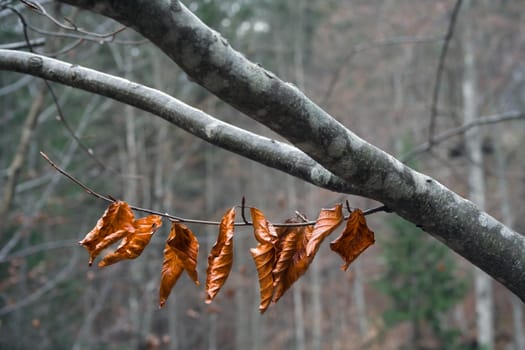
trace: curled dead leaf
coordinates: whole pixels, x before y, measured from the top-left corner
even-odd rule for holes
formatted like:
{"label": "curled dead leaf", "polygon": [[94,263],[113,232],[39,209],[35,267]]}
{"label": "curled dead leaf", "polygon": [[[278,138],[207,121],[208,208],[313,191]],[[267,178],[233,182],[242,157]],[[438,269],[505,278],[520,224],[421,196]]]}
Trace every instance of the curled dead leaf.
{"label": "curled dead leaf", "polygon": [[259,309],[263,314],[271,303],[274,287],[273,286],[274,281],[273,276],[273,269],[275,262],[276,255],[275,244],[277,241],[278,237],[274,227],[265,217],[261,211],[255,208],[251,208],[251,214],[253,223],[254,235],[258,243],[257,248],[251,248],[250,252],[255,262],[258,275],[261,299]]}
{"label": "curled dead leaf", "polygon": [[[306,246],[313,230],[313,226],[299,226],[297,227],[284,227],[277,230],[280,239],[276,245],[277,249],[277,256],[275,265],[273,270],[274,282],[274,292],[272,300],[275,304],[291,286],[295,282],[304,274],[312,261],[314,257],[306,255]],[[287,223],[297,222],[297,220],[287,220]]]}
{"label": "curled dead leaf", "polygon": [[173,287],[181,275],[184,269],[175,252],[167,243],[164,249],[164,258],[161,273],[161,279],[159,293],[159,306],[162,307],[164,306],[170,294]]}
{"label": "curled dead leaf", "polygon": [[121,243],[115,251],[105,256],[103,260],[97,265],[100,267],[104,267],[118,262],[125,259],[134,259],[139,256],[150,241],[151,238],[154,233],[162,224],[162,218],[157,215],[149,215],[149,216],[137,219],[133,223],[135,231],[124,238]]}
{"label": "curled dead leaf", "polygon": [[308,256],[315,255],[325,237],[331,234],[340,224],[343,220],[342,205],[338,203],[334,208],[330,209],[322,209],[316,222],[306,248],[306,252]]}
{"label": "curled dead leaf", "polygon": [[206,303],[210,303],[224,284],[231,270],[233,262],[233,240],[235,213],[235,208],[230,208],[223,217],[220,224],[219,233],[217,240],[212,248],[208,257],[208,261],[206,285],[207,296]]}
{"label": "curled dead leaf", "polygon": [[172,289],[184,270],[186,271],[195,284],[199,285],[198,277],[196,269],[199,244],[196,238],[188,227],[183,224],[173,221],[170,233],[165,245],[164,254],[164,259],[161,274],[161,280],[159,292],[160,301],[159,302],[160,307],[164,306]]}
{"label": "curled dead leaf", "polygon": [[87,249],[90,255],[89,264],[91,266],[94,260],[100,253],[103,250],[112,244],[132,233],[136,230],[133,225],[134,215],[131,209],[127,203],[123,201],[115,201],[108,206],[103,215],[98,221],[96,225],[79,243]]}
{"label": "curled dead leaf", "polygon": [[330,243],[330,248],[341,256],[345,262],[341,267],[345,272],[350,264],[367,248],[375,242],[374,236],[374,232],[369,229],[366,222],[366,219],[363,213],[360,209],[356,209],[351,214],[347,222],[347,224],[340,236]]}

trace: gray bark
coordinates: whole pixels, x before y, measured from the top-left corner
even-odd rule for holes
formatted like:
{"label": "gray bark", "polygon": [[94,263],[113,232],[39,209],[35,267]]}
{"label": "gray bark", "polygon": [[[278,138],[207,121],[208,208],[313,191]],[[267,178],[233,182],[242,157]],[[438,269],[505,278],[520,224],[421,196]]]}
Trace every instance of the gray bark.
{"label": "gray bark", "polygon": [[[284,82],[260,66],[251,62],[231,47],[225,39],[205,25],[178,1],[106,1],[68,0],[63,2],[85,8],[113,18],[133,28],[150,40],[168,55],[196,82],[249,116],[274,130],[316,161],[297,174],[310,179],[318,185],[337,180],[349,186],[342,192],[360,195],[382,202],[399,215],[416,224],[501,282],[524,300],[525,296],[525,238],[510,229],[468,201],[430,177],[414,171],[383,151],[361,139],[316,105],[294,86]],[[49,60],[31,55],[16,59],[4,51],[0,51],[0,69],[19,71],[39,76],[124,100],[134,105],[155,102],[133,92],[142,89],[135,84],[119,80],[120,85],[127,91],[119,94],[108,88],[107,75],[104,89],[94,88],[92,78],[93,72],[86,78],[77,66],[64,68],[65,75],[48,66]],[[296,159],[289,154],[299,155],[294,148],[286,146],[290,153],[276,153],[273,162],[281,162],[281,170],[289,169]],[[193,133],[208,140],[219,131],[227,131],[216,120],[210,120],[210,125]],[[188,131],[192,132],[192,117],[203,116],[192,109],[185,109],[191,116],[186,118]],[[163,107],[163,118],[172,119],[174,104]],[[256,147],[250,157],[260,156],[260,150]],[[338,177],[327,176],[325,169]],[[234,142],[223,142],[233,148]],[[242,132],[236,134],[231,136],[234,140]]]}

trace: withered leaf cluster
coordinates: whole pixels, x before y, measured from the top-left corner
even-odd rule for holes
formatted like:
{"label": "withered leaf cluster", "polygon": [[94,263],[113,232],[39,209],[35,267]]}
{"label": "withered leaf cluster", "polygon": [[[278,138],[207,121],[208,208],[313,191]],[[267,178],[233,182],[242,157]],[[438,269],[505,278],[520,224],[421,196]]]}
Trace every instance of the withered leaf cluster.
{"label": "withered leaf cluster", "polygon": [[93,229],[79,243],[87,249],[90,255],[89,264],[91,266],[95,259],[102,251],[118,241],[122,239],[121,243],[115,251],[109,254],[99,263],[99,267],[110,265],[124,259],[133,259],[139,256],[145,247],[149,242],[152,235],[162,224],[161,217],[157,215],[152,215],[135,220],[133,212],[127,203],[123,201],[116,201],[111,203]]}
{"label": "withered leaf cluster", "polygon": [[[322,209],[314,225],[306,223],[304,218],[287,220],[286,225],[274,226],[258,208],[251,208],[252,223],[257,246],[250,251],[255,263],[258,275],[261,299],[259,309],[261,313],[265,312],[271,303],[276,303],[283,295],[307,270],[324,239],[334,231],[343,221],[342,204],[330,209]],[[129,205],[122,200],[111,203],[93,229],[79,243],[87,249],[90,255],[89,266],[104,249],[121,240],[116,250],[108,254],[97,265],[102,268],[125,259],[136,259],[148,244],[153,234],[162,224],[161,216],[151,215],[136,219]],[[165,245],[159,293],[159,306],[164,306],[174,286],[184,271],[196,285],[199,285],[197,270],[197,260],[199,248],[199,242],[191,230],[181,222],[172,222],[170,232]],[[206,303],[211,303],[225,283],[232,269],[233,263],[233,241],[235,222],[235,208],[230,208],[222,218],[217,239],[208,256],[206,276]],[[342,269],[346,270],[352,261],[369,246],[374,243],[374,233],[368,229],[363,211],[356,209],[350,214],[344,232],[330,244],[331,249],[339,254],[344,261]]]}

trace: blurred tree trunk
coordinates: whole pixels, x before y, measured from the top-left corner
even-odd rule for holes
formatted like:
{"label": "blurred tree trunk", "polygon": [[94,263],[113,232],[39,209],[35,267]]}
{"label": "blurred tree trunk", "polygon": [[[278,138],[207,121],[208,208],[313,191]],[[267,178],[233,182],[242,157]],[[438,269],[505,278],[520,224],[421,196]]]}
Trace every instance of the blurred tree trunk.
{"label": "blurred tree trunk", "polygon": [[[305,350],[305,334],[304,313],[303,302],[302,287],[302,283],[299,279],[294,285],[292,289],[293,297],[294,319],[294,324],[296,347],[297,350]],[[286,183],[288,203],[290,208],[297,208],[297,188],[296,179],[292,177],[288,176],[286,179]]]}
{"label": "blurred tree trunk", "polygon": [[[170,194],[174,177],[176,173],[172,168],[173,161],[171,151],[173,137],[169,137],[170,128],[163,119],[156,122],[156,130],[155,157],[153,177],[152,199],[152,205],[153,209],[161,211],[172,212],[171,194]],[[167,306],[167,333],[169,337],[169,350],[176,350],[179,348],[178,325],[179,303],[175,302],[169,302]],[[166,89],[166,80],[164,76],[164,68],[161,54],[157,52],[152,53],[153,81],[156,88],[162,90]],[[159,244],[159,250],[162,251],[164,244],[163,239]],[[156,271],[152,276],[158,276]],[[157,293],[153,293],[157,298]],[[158,272],[158,265],[156,267]]]}
{"label": "blurred tree trunk", "polygon": [[[120,269],[127,269],[126,273],[129,277],[133,287],[128,289],[129,317],[132,333],[130,339],[130,344],[134,347],[140,347],[145,340],[149,332],[149,327],[151,316],[146,311],[147,307],[142,302],[142,293],[145,283],[146,276],[143,274],[147,264],[147,259],[138,259],[132,268],[128,265],[123,265],[116,267]],[[126,105],[124,109],[125,151],[122,159],[123,165],[122,167],[127,175],[124,182],[123,197],[128,203],[139,204],[139,189],[140,184],[138,180],[139,168],[139,151],[145,151],[144,145],[139,145],[140,139],[138,134],[137,119],[137,109]],[[133,80],[134,60],[132,56],[115,48],[112,52],[117,64],[121,63],[127,79]],[[123,48],[124,51],[130,48]]]}
{"label": "blurred tree trunk", "polygon": [[[235,288],[235,349],[249,349],[251,340],[250,317],[250,311],[256,308],[256,304],[253,300],[251,277],[248,283],[247,270],[248,266],[251,262],[249,260],[249,246],[247,243],[249,239],[249,229],[243,231],[239,230],[234,239],[234,252],[235,260],[233,266],[237,276],[237,284]],[[240,186],[240,181],[236,181],[236,186],[239,186],[238,193],[242,193]]]}
{"label": "blurred tree trunk", "polygon": [[352,265],[353,269],[352,270],[354,274],[353,283],[354,300],[355,302],[357,315],[356,315],[358,324],[360,337],[362,343],[366,338],[368,328],[368,324],[366,306],[366,301],[363,284],[362,269],[362,264],[360,259],[358,259]]}
{"label": "blurred tree trunk", "polygon": [[[257,202],[260,208],[266,208],[267,198],[266,193],[274,193],[265,186],[267,182],[263,179],[258,165],[254,163],[250,163],[250,173],[251,171],[250,180],[251,178],[250,186],[254,189],[251,189],[250,193],[259,193],[263,194],[257,197]],[[263,320],[257,307],[252,307],[251,310],[251,350],[258,350],[262,348],[264,336],[266,331]],[[252,279],[253,293],[255,297],[252,305],[257,306],[260,299],[259,294],[259,282],[257,277]],[[252,260],[251,264],[253,264]]]}
{"label": "blurred tree trunk", "polygon": [[[304,38],[303,34],[304,26],[305,0],[300,0],[296,1],[292,0],[290,4],[295,18],[293,48],[293,52],[296,84],[300,89],[304,91],[304,68],[303,64],[304,60],[303,54],[304,52]],[[305,350],[305,335],[304,312],[302,283],[300,279],[293,288],[294,322],[295,328],[296,350]],[[298,208],[297,193],[297,182],[296,178],[287,176],[287,186],[290,209],[294,210]]]}
{"label": "blurred tree trunk", "polygon": [[[46,90],[44,85],[40,83],[37,93],[32,102],[23,125],[18,145],[12,160],[8,168],[5,184],[3,187],[3,196],[0,203],[0,217],[6,218],[14,197],[18,176],[24,164],[31,140],[37,124],[38,117],[44,105],[44,95]],[[3,219],[0,223],[0,232],[4,225],[9,221]]]}
{"label": "blurred tree trunk", "polygon": [[[215,188],[221,185],[215,181],[221,181],[216,178],[216,174],[214,160],[216,159],[215,150],[207,145],[206,144],[205,163],[205,189],[203,194],[205,198],[205,211],[206,217],[213,217],[215,213],[216,195]],[[217,314],[213,312],[208,314],[207,319],[208,347],[207,345],[208,350],[217,350]],[[216,228],[211,226],[206,227],[207,237],[202,241],[200,249],[206,253],[210,251],[212,242],[217,234]],[[209,112],[213,114],[215,113],[214,103],[213,102],[207,105]],[[206,275],[204,270],[202,275]]]}
{"label": "blurred tree trunk", "polygon": [[[471,2],[468,0],[464,4],[465,8],[464,25],[463,49],[464,63],[464,74],[462,88],[463,93],[464,119],[465,124],[472,123],[478,116],[477,85],[477,81],[475,59],[475,44],[471,11],[472,9]],[[484,272],[475,267],[476,321],[477,319],[478,344],[489,349],[493,348],[494,341],[492,281],[490,277]],[[479,128],[472,128],[465,133],[466,153],[468,168],[469,198],[482,210],[484,210],[485,204],[485,189],[483,167],[482,140],[482,136]]]}
{"label": "blurred tree trunk", "polygon": [[[3,219],[0,222],[0,232],[2,232],[5,226],[9,221],[4,219],[8,217],[9,211],[12,205],[15,194],[16,186],[20,172],[25,162],[29,147],[30,141],[35,131],[38,119],[44,103],[44,95],[45,89],[43,85],[39,87],[37,95],[30,107],[23,125],[18,145],[12,160],[7,170],[5,186],[3,186],[3,196],[0,203],[0,214]],[[27,265],[26,260],[22,260],[19,272],[19,282],[17,286],[20,295],[27,295],[27,283],[26,279],[27,273]],[[17,334],[19,329],[22,329],[23,311],[20,309],[15,311],[13,317],[14,321],[17,325],[15,328],[15,338],[23,337],[23,334]],[[25,233],[21,243],[24,248],[29,247],[29,235]]]}
{"label": "blurred tree trunk", "polygon": [[[312,317],[312,349],[317,350],[322,348],[323,340],[322,324],[323,324],[322,302],[321,295],[321,277],[319,261],[315,261],[317,262],[312,263],[310,268],[311,270],[312,281],[311,279],[312,287]],[[313,201],[309,202],[313,204]]]}
{"label": "blurred tree trunk", "polygon": [[[123,168],[128,176],[126,179],[123,192],[123,198],[130,203],[137,203],[137,185],[135,177],[137,173],[137,150],[135,130],[136,115],[136,111],[133,107],[125,106],[124,110],[126,115],[125,122],[125,142],[126,150],[124,160]],[[138,348],[141,339],[141,329],[140,325],[142,316],[139,310],[139,297],[136,293],[134,288],[128,288],[129,321],[132,326],[132,332],[130,339],[130,343],[133,348]],[[138,269],[134,268],[133,271],[129,270],[129,266],[125,265],[121,265],[116,268],[127,270],[133,274],[129,280],[135,281],[139,278],[137,275]],[[139,260],[137,263],[142,264]]]}
{"label": "blurred tree trunk", "polygon": [[[508,189],[508,180],[507,175],[508,165],[506,157],[502,148],[501,141],[502,129],[500,125],[496,125],[494,128],[492,137],[494,145],[498,183],[500,199],[500,205],[503,223],[510,227],[514,227],[514,215],[510,200]],[[510,292],[510,299],[512,307],[513,321],[513,335],[514,349],[517,350],[525,349],[525,339],[523,329],[524,325],[523,318],[523,305],[520,299],[515,295]]]}

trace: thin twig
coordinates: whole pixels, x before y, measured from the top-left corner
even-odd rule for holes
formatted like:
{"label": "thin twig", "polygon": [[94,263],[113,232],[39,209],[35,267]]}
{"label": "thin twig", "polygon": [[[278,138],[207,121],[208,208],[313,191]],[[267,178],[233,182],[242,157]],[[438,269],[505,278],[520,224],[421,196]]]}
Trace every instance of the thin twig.
{"label": "thin twig", "polygon": [[44,54],[49,57],[57,57],[65,54],[69,52],[78,47],[86,41],[83,39],[78,39],[66,46],[57,51],[51,52],[42,52],[42,54]]}
{"label": "thin twig", "polygon": [[441,37],[402,37],[395,37],[369,43],[363,43],[352,46],[348,52],[346,52],[340,62],[332,73],[324,95],[321,100],[321,105],[326,105],[332,94],[339,80],[343,76],[342,72],[349,60],[355,55],[364,51],[384,46],[391,46],[407,44],[419,44],[423,43],[425,44],[443,40]]}
{"label": "thin twig", "polygon": [[107,170],[118,175],[118,171],[111,168],[105,164],[93,154],[93,151],[82,142],[75,133],[67,121],[61,107],[57,97],[51,85],[48,80],[44,80],[46,86],[51,96],[56,108],[57,112],[57,118],[63,125],[69,134],[77,143],[81,149],[87,153],[89,157],[95,161],[102,169]]}
{"label": "thin twig", "polygon": [[431,112],[429,126],[429,149],[433,146],[433,142],[435,129],[435,120],[437,116],[437,105],[441,88],[442,77],[449,46],[454,33],[455,25],[457,21],[459,10],[461,6],[462,0],[457,0],[455,5],[452,11],[447,32],[445,36],[438,64],[436,71],[436,76],[433,93],[431,105]]}
{"label": "thin twig", "polygon": [[40,151],[40,155],[56,170],[76,184],[82,188],[86,192],[100,199],[110,202],[114,202],[114,200],[113,200],[107,196],[102,195],[94,191],[71,175],[61,168],[48,157],[44,152]]}
{"label": "thin twig", "polygon": [[[29,47],[26,41],[22,41],[18,42],[14,42],[3,44],[0,45],[0,49],[21,50]],[[32,48],[33,47],[43,46],[47,43],[45,38],[38,38],[30,40],[30,44]]]}
{"label": "thin twig", "polygon": [[379,212],[383,212],[390,213],[393,211],[385,205],[381,205],[374,208],[371,208],[363,211],[363,215],[368,215],[373,214]]}
{"label": "thin twig", "polygon": [[[75,36],[75,38],[88,40],[100,42],[111,42],[115,39],[116,35],[128,28],[123,26],[109,33],[104,33],[102,34],[94,32],[87,31],[77,26],[73,21],[66,17],[65,16],[64,20],[67,24],[61,22],[48,13],[42,5],[37,2],[25,0],[19,0],[30,9],[36,13],[46,17],[52,22],[60,28],[69,31],[76,32],[82,34],[82,36]],[[38,29],[31,26],[28,26],[33,30],[38,31]],[[48,32],[41,34],[50,34]],[[53,36],[56,33],[52,33]],[[62,36],[64,35],[62,32]],[[71,37],[70,35],[67,36]]]}
{"label": "thin twig", "polygon": [[241,216],[245,224],[250,225],[248,224],[253,224],[246,219],[245,210],[246,206],[245,205],[245,196],[243,196],[241,202]]}
{"label": "thin twig", "polygon": [[352,209],[348,200],[345,200],[345,202],[346,208],[349,214],[351,214],[353,210]]}
{"label": "thin twig", "polygon": [[[83,143],[76,135],[67,122],[57,97],[50,83],[47,79],[43,79],[47,89],[49,92],[55,105],[59,119],[73,139],[77,142],[81,149],[85,151],[88,155],[91,158],[103,169],[108,170],[113,173],[118,174],[118,172],[106,165],[93,154],[92,150],[85,145]],[[27,47],[30,52],[34,52],[33,46],[28,34],[27,29],[29,26],[22,14],[18,11],[11,7],[6,7],[14,13],[18,17],[22,24],[23,32],[25,41]],[[38,6],[42,6],[40,4],[36,4],[32,2],[22,1],[27,7],[34,8],[30,5]]]}
{"label": "thin twig", "polygon": [[[115,203],[116,199],[110,196],[103,195],[93,190],[60,167],[49,158],[44,152],[40,151],[40,155],[56,170],[81,188],[87,193],[110,203]],[[130,208],[134,210],[164,217],[174,222],[194,223],[196,224],[211,225],[220,226],[220,221],[212,221],[196,219],[189,219],[176,216],[164,212],[138,207],[133,205],[129,205]],[[311,226],[316,224],[316,221],[306,221],[301,223],[271,223],[275,227],[288,227]],[[363,215],[369,215],[380,211],[390,212],[386,206],[378,206],[380,207],[373,208],[363,211]],[[249,222],[243,217],[244,222],[235,222],[233,226],[252,226],[254,223]],[[241,208],[246,208],[244,201]],[[343,219],[348,219],[348,216]]]}
{"label": "thin twig", "polygon": [[414,148],[400,158],[405,163],[419,154],[430,150],[433,146],[450,138],[464,133],[468,130],[474,127],[483,125],[499,123],[501,122],[520,119],[525,119],[525,112],[517,111],[511,111],[500,114],[480,117],[471,122],[445,131],[433,137],[431,141],[422,144]]}

